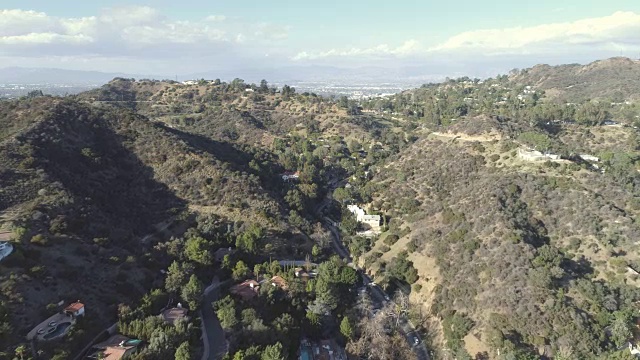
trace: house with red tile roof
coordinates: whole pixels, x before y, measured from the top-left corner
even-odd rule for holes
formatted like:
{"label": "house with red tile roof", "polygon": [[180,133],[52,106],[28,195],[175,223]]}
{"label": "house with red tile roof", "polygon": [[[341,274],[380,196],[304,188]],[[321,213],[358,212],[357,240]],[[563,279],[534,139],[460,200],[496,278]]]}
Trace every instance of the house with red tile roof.
{"label": "house with red tile roof", "polygon": [[250,300],[257,296],[259,291],[259,283],[253,279],[249,279],[239,284],[235,285],[230,288],[230,292],[235,295],[240,297],[246,301]]}

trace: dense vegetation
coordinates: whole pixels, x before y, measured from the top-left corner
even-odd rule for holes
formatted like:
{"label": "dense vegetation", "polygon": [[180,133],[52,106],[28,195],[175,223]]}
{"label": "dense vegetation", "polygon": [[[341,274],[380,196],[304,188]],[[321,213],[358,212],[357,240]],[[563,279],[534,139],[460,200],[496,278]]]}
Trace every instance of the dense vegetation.
{"label": "dense vegetation", "polygon": [[[294,359],[301,339],[335,338],[352,357],[414,359],[401,329],[401,319],[408,315],[427,335],[437,358],[480,358],[529,359],[543,356],[559,359],[625,358],[629,351],[617,352],[637,335],[640,260],[638,248],[640,202],[638,89],[621,74],[636,74],[637,62],[615,59],[586,66],[536,67],[489,79],[456,79],[360,103],[344,98],[335,100],[268,85],[217,81],[186,85],[165,81],[117,79],[98,89],[67,98],[48,97],[36,92],[23,99],[0,102],[0,228],[12,231],[16,251],[0,264],[0,340],[1,358],[30,356],[24,337],[31,327],[58,309],[57,302],[82,299],[91,315],[78,323],[62,344],[40,344],[41,358],[70,358],[109,325],[117,321],[119,333],[145,342],[136,359],[191,359],[203,355],[198,309],[215,309],[229,341],[228,359]],[[395,298],[375,316],[368,294],[357,291],[362,279],[344,260],[332,256],[331,234],[322,223],[338,221],[343,242],[357,263]],[[382,217],[382,236],[368,237],[346,206],[355,203]],[[318,263],[316,277],[307,281],[295,276],[293,267],[279,265],[276,259],[304,259]],[[227,292],[228,286],[248,279],[263,281],[258,296],[249,302]],[[191,319],[168,325],[156,315],[169,303],[181,303],[190,310]],[[214,276],[223,281],[222,296],[213,304],[203,302],[203,291]],[[525,161],[519,153],[531,149],[562,156],[548,161]],[[270,285],[271,276],[279,276],[287,282],[287,291]],[[236,250],[217,260],[216,251],[231,247]],[[284,180],[281,175],[296,173],[298,178]]]}

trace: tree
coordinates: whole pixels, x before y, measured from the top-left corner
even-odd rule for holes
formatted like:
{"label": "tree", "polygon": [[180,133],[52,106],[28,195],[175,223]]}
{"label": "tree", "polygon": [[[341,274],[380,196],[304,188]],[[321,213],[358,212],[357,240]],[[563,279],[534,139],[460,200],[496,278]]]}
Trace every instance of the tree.
{"label": "tree", "polygon": [[348,317],[346,315],[342,320],[340,324],[340,331],[343,336],[348,340],[352,340],[354,333],[353,327]]}
{"label": "tree", "polygon": [[182,289],[181,296],[188,304],[190,309],[194,310],[198,308],[202,299],[203,293],[203,286],[202,284],[195,275],[191,275],[189,281]]}
{"label": "tree", "polygon": [[229,296],[216,302],[213,305],[216,311],[216,314],[220,321],[221,325],[224,329],[232,329],[238,324],[238,320],[236,314],[235,303],[233,299]]}
{"label": "tree", "polygon": [[259,89],[261,93],[262,92],[265,93],[269,91],[268,83],[267,80],[263,79],[264,80],[261,80]]}
{"label": "tree", "polygon": [[44,96],[43,92],[40,90],[35,90],[28,92],[27,97],[28,98],[34,98]]}
{"label": "tree", "polygon": [[341,220],[340,226],[343,231],[348,234],[351,235],[355,234],[356,231],[358,226],[358,223],[355,215],[350,212],[345,208],[343,211],[342,222]]}
{"label": "tree", "polygon": [[175,261],[169,266],[165,282],[165,287],[169,292],[176,293],[181,289],[186,282],[188,277],[193,271],[193,266],[189,264],[182,264],[176,261]]}
{"label": "tree", "polygon": [[344,202],[352,198],[348,190],[344,188],[340,187],[336,189],[335,189],[333,194],[333,198],[337,201],[344,204]]}
{"label": "tree", "polygon": [[250,271],[247,265],[241,260],[239,260],[236,264],[233,270],[232,274],[232,278],[237,281],[242,280],[248,276],[250,272]]}
{"label": "tree", "polygon": [[213,257],[210,250],[210,246],[209,242],[205,239],[198,236],[190,238],[186,241],[185,250],[185,254],[188,259],[199,264],[207,266],[213,264]]}
{"label": "tree", "polygon": [[27,349],[25,345],[19,345],[15,350],[15,355],[21,360],[23,360],[27,352]]}
{"label": "tree", "polygon": [[611,333],[612,341],[619,347],[625,344],[628,340],[632,338],[633,334],[628,325],[630,320],[630,317],[628,313],[621,311],[616,311],[614,314],[614,319],[611,325]]}
{"label": "tree", "polygon": [[184,341],[176,350],[175,355],[175,360],[191,360],[191,356],[188,341]]}
{"label": "tree", "polygon": [[283,355],[283,348],[281,343],[279,342],[278,342],[273,345],[266,346],[266,347],[263,353],[262,352],[261,360],[283,360],[285,359]]}

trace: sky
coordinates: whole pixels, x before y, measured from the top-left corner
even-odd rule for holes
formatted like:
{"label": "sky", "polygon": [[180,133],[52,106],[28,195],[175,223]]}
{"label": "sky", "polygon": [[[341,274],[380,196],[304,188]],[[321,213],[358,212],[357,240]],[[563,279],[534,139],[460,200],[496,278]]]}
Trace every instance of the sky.
{"label": "sky", "polygon": [[458,74],[483,75],[510,68],[531,66],[538,63],[582,63],[614,56],[640,57],[640,0],[539,0],[533,1],[439,0],[325,0],[321,1],[179,0],[131,1],[3,0],[0,4],[0,66],[44,67],[142,74],[188,74],[214,70],[269,69],[295,66],[380,67],[392,69],[415,68],[430,74]]}

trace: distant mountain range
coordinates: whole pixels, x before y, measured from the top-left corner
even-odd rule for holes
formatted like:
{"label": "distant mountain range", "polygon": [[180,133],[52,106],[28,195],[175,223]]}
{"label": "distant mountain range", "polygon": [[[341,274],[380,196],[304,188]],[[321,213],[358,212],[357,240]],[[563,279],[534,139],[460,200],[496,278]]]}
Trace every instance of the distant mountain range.
{"label": "distant mountain range", "polygon": [[134,75],[121,73],[111,73],[95,71],[90,71],[70,70],[54,68],[33,68],[9,67],[0,69],[0,84],[49,84],[72,85],[101,85],[111,80],[116,77],[135,78],[160,78],[162,77]]}
{"label": "distant mountain range", "polygon": [[[343,68],[328,66],[289,66],[278,68],[259,68],[232,70],[214,70],[189,74],[179,75],[177,80],[201,79],[219,79],[229,81],[235,78],[241,78],[248,82],[258,83],[262,78],[274,83],[297,82],[337,82],[346,84],[379,83],[387,82],[413,84],[418,85],[424,82],[434,81],[444,79],[445,75],[428,75],[424,67],[409,67],[394,69],[378,67]],[[72,70],[52,68],[32,68],[10,67],[0,69],[0,84],[48,84],[71,85],[92,85],[105,83],[116,77],[130,78],[169,79],[175,79],[175,75],[148,75]]]}

